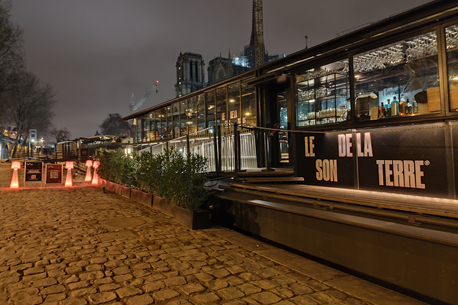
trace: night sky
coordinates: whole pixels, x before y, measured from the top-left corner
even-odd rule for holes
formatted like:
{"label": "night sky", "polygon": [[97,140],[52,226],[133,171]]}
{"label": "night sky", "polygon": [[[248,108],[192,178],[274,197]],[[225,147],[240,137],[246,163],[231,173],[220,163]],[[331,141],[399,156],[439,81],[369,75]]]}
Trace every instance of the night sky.
{"label": "night sky", "polygon": [[[245,45],[249,44],[251,29],[251,15],[252,1],[247,0],[72,0],[13,0],[12,20],[24,29],[24,46],[28,70],[53,87],[57,100],[54,122],[56,127],[69,129],[73,138],[92,136],[109,113],[120,113],[123,117],[130,114],[128,105],[134,92],[136,101],[159,79],[159,94],[153,93],[139,110],[147,108],[174,98],[174,85],[176,81],[176,60],[180,52],[202,53],[207,69],[209,61],[220,54],[226,58],[229,53],[239,55]],[[307,34],[309,47],[334,38],[339,32],[382,19],[428,2],[429,0],[273,0],[264,0],[263,4],[264,24],[264,41],[269,54],[290,54],[304,48]]]}

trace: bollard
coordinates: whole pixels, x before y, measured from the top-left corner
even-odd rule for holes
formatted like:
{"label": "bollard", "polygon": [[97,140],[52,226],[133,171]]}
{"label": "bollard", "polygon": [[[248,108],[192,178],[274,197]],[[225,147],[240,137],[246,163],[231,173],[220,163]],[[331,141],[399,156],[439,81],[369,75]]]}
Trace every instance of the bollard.
{"label": "bollard", "polygon": [[21,167],[21,162],[19,161],[13,161],[11,167],[13,170],[13,174],[10,186],[10,188],[19,188],[18,171]]}
{"label": "bollard", "polygon": [[93,164],[94,172],[92,181],[92,185],[98,185],[98,175],[97,170],[100,164],[100,162],[98,161],[94,161]]}
{"label": "bollard", "polygon": [[65,183],[65,187],[72,187],[73,183],[72,182],[72,175],[71,171],[73,168],[73,162],[71,161],[67,161],[65,167],[67,170],[67,174]]}
{"label": "bollard", "polygon": [[88,182],[92,181],[92,176],[91,172],[92,162],[93,164],[92,160],[87,160],[86,162],[86,166],[87,170],[86,172],[85,181]]}

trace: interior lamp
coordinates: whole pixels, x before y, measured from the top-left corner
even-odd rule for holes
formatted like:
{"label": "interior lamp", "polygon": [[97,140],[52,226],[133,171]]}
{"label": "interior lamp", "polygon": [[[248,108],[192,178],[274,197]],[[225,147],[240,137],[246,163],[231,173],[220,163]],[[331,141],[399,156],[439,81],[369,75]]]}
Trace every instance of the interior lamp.
{"label": "interior lamp", "polygon": [[100,162],[98,161],[94,161],[93,163],[94,173],[92,181],[92,185],[98,185],[98,175],[97,170],[98,172],[98,167],[100,166]]}
{"label": "interior lamp", "polygon": [[86,168],[86,172],[85,181],[88,182],[92,181],[92,176],[91,172],[92,162],[93,164],[92,160],[86,160],[86,165],[85,163],[87,170]]}
{"label": "interior lamp", "polygon": [[21,162],[19,161],[13,161],[11,167],[13,170],[13,174],[10,186],[10,188],[19,188],[18,171],[21,167]]}
{"label": "interior lamp", "polygon": [[67,161],[65,167],[67,170],[67,174],[65,183],[65,187],[71,187],[73,186],[72,182],[72,178],[71,171],[73,168],[73,161]]}

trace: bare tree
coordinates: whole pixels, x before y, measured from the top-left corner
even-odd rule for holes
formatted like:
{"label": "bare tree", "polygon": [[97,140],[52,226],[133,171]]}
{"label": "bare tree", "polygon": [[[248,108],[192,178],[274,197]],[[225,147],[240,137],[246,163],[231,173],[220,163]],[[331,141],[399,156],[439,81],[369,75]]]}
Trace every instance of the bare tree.
{"label": "bare tree", "polygon": [[67,128],[57,129],[56,127],[52,127],[50,131],[50,135],[52,135],[57,143],[64,141],[69,141],[71,137],[71,135],[70,131],[67,130]]}
{"label": "bare tree", "polygon": [[0,103],[0,125],[7,123],[7,119],[5,117],[5,110],[6,104],[4,101],[8,92],[13,87],[15,75],[24,68],[24,63],[22,53],[22,29],[12,23],[10,19],[11,1],[0,0],[0,100],[3,100]]}
{"label": "bare tree", "polygon": [[129,136],[130,132],[130,128],[128,122],[126,121],[121,120],[121,115],[118,113],[111,113],[113,114],[109,114],[107,118],[103,121],[101,125],[99,126],[101,130],[101,133],[105,135],[124,136]]}
{"label": "bare tree", "polygon": [[11,1],[0,0],[0,94],[1,94],[10,89],[14,83],[14,75],[24,68],[24,63],[22,51],[22,29],[18,26],[12,23],[10,19]]}
{"label": "bare tree", "polygon": [[22,72],[16,75],[15,80],[15,85],[5,99],[6,103],[5,115],[8,120],[16,125],[17,131],[14,148],[12,155],[16,154],[15,153],[20,139],[26,140],[28,135],[28,130],[32,128],[37,129],[40,134],[46,134],[51,125],[51,120],[54,115],[52,108],[55,102],[53,94],[50,85],[42,85],[38,78],[33,74],[29,72]]}

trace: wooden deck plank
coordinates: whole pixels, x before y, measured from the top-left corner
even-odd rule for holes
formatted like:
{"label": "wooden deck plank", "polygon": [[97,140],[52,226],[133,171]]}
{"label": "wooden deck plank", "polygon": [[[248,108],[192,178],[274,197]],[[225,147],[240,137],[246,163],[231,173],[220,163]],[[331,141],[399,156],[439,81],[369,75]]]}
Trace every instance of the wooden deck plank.
{"label": "wooden deck plank", "polygon": [[246,183],[235,183],[229,184],[233,187],[254,190],[262,192],[318,199],[380,208],[407,211],[416,213],[458,218],[458,200],[397,194],[370,191],[323,187],[306,185],[272,185],[268,184],[263,186]]}
{"label": "wooden deck plank", "polygon": [[290,176],[294,174],[294,171],[290,170],[285,170],[283,171],[252,171],[242,172],[238,172],[239,177],[269,177],[286,176]]}
{"label": "wooden deck plank", "polygon": [[390,221],[380,220],[330,211],[326,211],[292,203],[284,203],[277,200],[270,200],[256,198],[256,196],[239,194],[235,192],[230,192],[227,194],[219,194],[218,197],[222,199],[240,202],[276,210],[286,212],[319,218],[331,221],[336,221],[359,227],[375,229],[391,233],[404,235],[410,237],[424,239],[456,246],[458,243],[458,234],[423,228],[398,223],[394,223]]}
{"label": "wooden deck plank", "polygon": [[305,178],[301,177],[242,177],[237,179],[240,180],[245,181],[251,183],[256,183],[260,182],[264,183],[273,182],[271,183],[288,182],[303,182]]}

